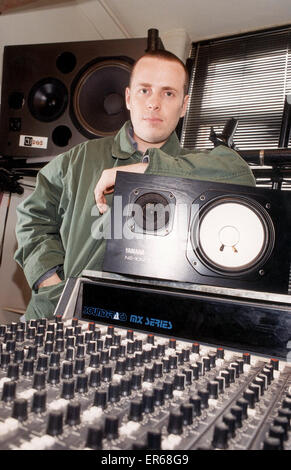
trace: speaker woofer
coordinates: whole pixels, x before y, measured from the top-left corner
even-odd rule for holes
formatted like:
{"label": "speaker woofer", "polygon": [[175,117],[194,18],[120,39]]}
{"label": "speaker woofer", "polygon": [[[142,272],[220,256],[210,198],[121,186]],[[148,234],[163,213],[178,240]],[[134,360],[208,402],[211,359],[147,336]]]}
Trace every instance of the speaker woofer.
{"label": "speaker woofer", "polygon": [[60,80],[53,78],[45,78],[35,84],[30,91],[28,99],[28,106],[31,113],[37,120],[44,122],[52,122],[61,116],[64,112],[68,103],[68,92],[66,87]]}
{"label": "speaker woofer", "polygon": [[259,268],[266,262],[272,253],[275,241],[275,230],[271,219],[264,207],[257,203],[241,197],[231,196],[213,199],[200,209],[194,218],[191,229],[191,239],[192,247],[197,257],[202,264],[216,273],[235,275],[243,274]]}
{"label": "speaker woofer", "polygon": [[129,113],[126,107],[125,100],[125,89],[128,85],[132,66],[128,62],[121,60],[107,60],[92,64],[78,76],[73,92],[72,111],[72,117],[83,134],[88,137],[113,135],[121,128],[125,121],[129,119]]}

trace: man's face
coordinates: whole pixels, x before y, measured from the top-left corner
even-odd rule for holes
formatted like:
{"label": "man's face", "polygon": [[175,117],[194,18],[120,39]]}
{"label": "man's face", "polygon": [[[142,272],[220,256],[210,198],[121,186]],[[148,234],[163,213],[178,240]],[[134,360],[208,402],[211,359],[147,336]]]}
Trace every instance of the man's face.
{"label": "man's face", "polygon": [[184,91],[185,73],[182,67],[179,63],[157,58],[147,57],[140,60],[137,64],[133,74],[130,88],[126,88],[126,103],[127,107],[130,111],[131,119],[133,126],[135,139],[138,144],[138,148],[143,151],[150,147],[160,147],[167,139],[172,132],[176,127],[180,117],[184,116],[187,107],[188,95],[184,97]]}

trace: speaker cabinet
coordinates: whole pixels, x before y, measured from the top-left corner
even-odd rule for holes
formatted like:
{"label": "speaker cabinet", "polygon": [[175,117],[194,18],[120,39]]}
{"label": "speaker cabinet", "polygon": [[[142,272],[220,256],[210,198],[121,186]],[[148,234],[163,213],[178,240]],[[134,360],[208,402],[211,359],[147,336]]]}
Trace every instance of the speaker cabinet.
{"label": "speaker cabinet", "polygon": [[5,46],[4,51],[0,127],[0,154],[7,157],[52,157],[88,139],[114,135],[129,117],[124,98],[125,88],[128,84],[133,63],[144,53],[147,47],[147,39],[136,39],[108,40],[13,46]]}
{"label": "speaker cabinet", "polygon": [[289,281],[291,224],[290,220],[291,192],[202,181],[118,172],[111,216],[111,233],[108,237],[103,269],[109,272],[199,284],[287,294]]}

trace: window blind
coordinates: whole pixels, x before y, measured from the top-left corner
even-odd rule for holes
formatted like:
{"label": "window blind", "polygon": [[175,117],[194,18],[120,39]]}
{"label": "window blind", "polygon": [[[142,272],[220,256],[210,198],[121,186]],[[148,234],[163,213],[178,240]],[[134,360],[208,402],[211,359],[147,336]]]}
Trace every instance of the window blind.
{"label": "window blind", "polygon": [[181,136],[181,142],[184,148],[212,148],[213,144],[209,139],[211,125],[217,133],[221,132],[227,120],[233,117],[239,121],[234,140],[237,149],[263,149],[278,148],[283,111],[286,94],[291,92],[291,26],[282,30],[256,33],[228,39],[210,41],[206,43],[192,44],[192,57],[195,64],[191,72],[190,91],[190,100],[184,121]]}

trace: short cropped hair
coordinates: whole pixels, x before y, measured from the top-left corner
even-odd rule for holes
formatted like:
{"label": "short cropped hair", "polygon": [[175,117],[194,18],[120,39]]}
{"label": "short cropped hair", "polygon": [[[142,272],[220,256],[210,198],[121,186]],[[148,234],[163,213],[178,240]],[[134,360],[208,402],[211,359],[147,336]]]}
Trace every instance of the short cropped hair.
{"label": "short cropped hair", "polygon": [[189,73],[187,68],[183,62],[183,61],[179,59],[176,55],[169,51],[161,49],[162,50],[149,51],[142,55],[135,63],[132,69],[131,73],[129,86],[131,86],[132,79],[135,68],[138,63],[141,59],[149,57],[150,58],[154,58],[175,62],[179,64],[180,64],[183,69],[185,73],[184,94],[185,96],[188,92],[189,84]]}

